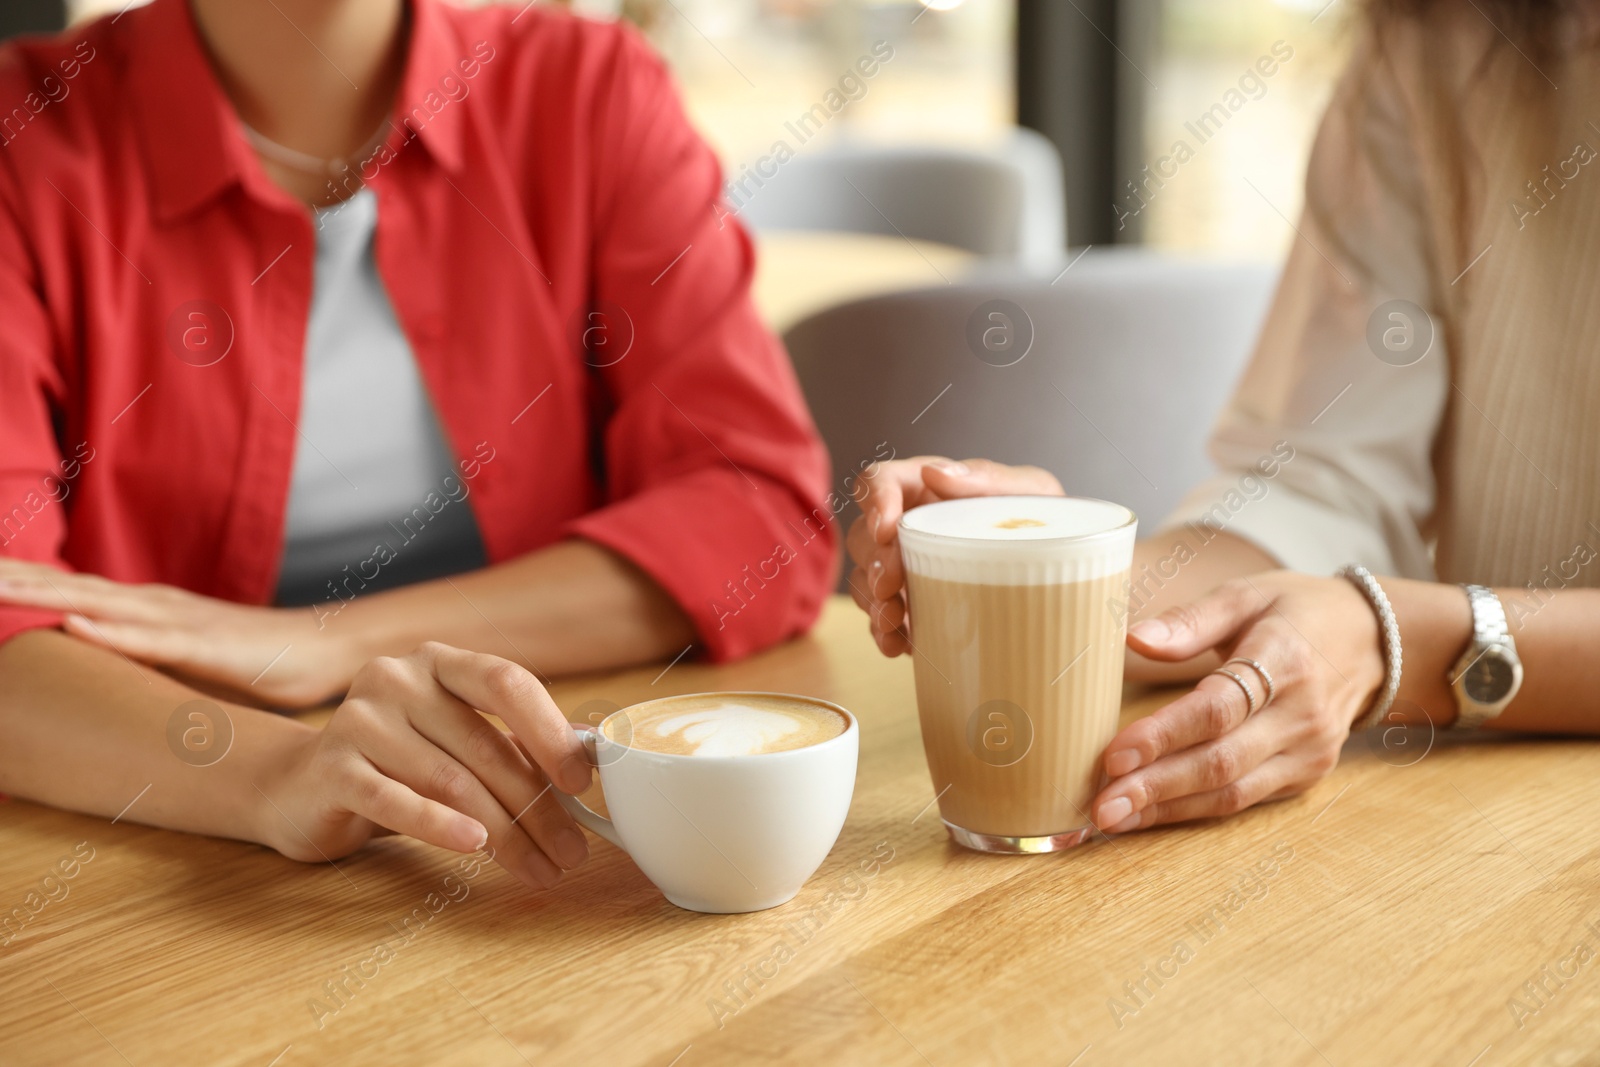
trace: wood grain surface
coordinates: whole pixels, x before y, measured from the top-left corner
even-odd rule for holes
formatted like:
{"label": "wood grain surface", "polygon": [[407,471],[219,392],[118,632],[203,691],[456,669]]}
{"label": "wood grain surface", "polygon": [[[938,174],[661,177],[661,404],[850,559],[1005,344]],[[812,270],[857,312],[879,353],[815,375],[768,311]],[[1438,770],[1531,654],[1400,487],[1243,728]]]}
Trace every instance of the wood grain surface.
{"label": "wood grain surface", "polygon": [[752,296],[766,324],[780,334],[815,313],[837,305],[898,290],[941,286],[959,278],[979,260],[972,253],[937,242],[909,239],[903,236],[823,231],[793,231],[772,230],[755,233],[758,253]]}
{"label": "wood grain surface", "polygon": [[[673,692],[742,687],[812,693],[840,702],[860,716],[862,750],[854,804],[837,847],[793,903],[742,917],[694,915],[670,906],[620,851],[592,838],[593,860],[549,894],[531,894],[501,872],[408,840],[390,840],[334,864],[295,864],[263,848],[70,815],[16,801],[0,804],[0,909],[23,908],[28,921],[1,932],[0,1064],[465,1064],[1073,1064],[1468,1064],[1600,1063],[1600,855],[1596,849],[1597,751],[1584,741],[1416,742],[1404,747],[1353,738],[1338,769],[1311,793],[1218,822],[1127,835],[1049,857],[994,857],[962,851],[946,841],[918,741],[910,663],[878,656],[854,607],[836,600],[813,635],[733,667],[680,664],[561,683],[555,694],[569,714]],[[1128,701],[1128,717],[1159,707],[1160,692]]]}

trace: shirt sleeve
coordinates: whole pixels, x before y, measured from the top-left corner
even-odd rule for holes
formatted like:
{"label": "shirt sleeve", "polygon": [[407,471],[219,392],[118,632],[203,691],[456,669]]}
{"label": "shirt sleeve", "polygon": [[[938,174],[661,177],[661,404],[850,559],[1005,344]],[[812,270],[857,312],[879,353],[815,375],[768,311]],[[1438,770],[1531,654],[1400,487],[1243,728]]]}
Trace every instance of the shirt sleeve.
{"label": "shirt sleeve", "polygon": [[[67,569],[62,557],[66,531],[66,503],[75,469],[74,463],[64,462],[55,432],[66,389],[53,353],[52,333],[32,266],[35,260],[18,226],[19,203],[10,169],[0,166],[0,311],[5,325],[0,330],[0,557],[40,562]],[[26,630],[59,625],[60,614],[0,604],[0,644]]]}
{"label": "shirt sleeve", "polygon": [[1248,368],[1213,432],[1209,451],[1220,473],[1191,492],[1162,527],[1200,523],[1251,540],[1290,569],[1325,575],[1352,561],[1382,574],[1432,579],[1429,526],[1436,502],[1431,454],[1450,386],[1441,301],[1450,281],[1437,276],[1437,235],[1431,231],[1409,103],[1384,53],[1364,41],[1338,87],[1316,137],[1308,166],[1303,212],[1281,281]]}
{"label": "shirt sleeve", "polygon": [[750,240],[721,201],[721,170],[709,147],[691,130],[663,64],[637,35],[620,28],[616,65],[598,111],[593,305],[633,340],[625,355],[597,360],[613,410],[605,427],[603,446],[609,503],[572,523],[569,531],[621,553],[653,577],[686,610],[712,660],[735,659],[799,632],[813,622],[830,588],[837,555],[827,458],[782,345],[759,321],[750,293],[755,258]]}

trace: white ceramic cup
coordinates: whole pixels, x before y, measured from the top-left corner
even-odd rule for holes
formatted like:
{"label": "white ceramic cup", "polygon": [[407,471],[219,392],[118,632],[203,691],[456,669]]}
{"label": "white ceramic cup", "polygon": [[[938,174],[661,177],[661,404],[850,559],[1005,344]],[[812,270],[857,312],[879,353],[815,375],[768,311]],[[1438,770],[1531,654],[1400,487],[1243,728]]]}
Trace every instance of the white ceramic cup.
{"label": "white ceramic cup", "polygon": [[734,756],[666,754],[627,745],[606,735],[606,726],[613,720],[684,696],[660,698],[612,713],[596,729],[581,729],[598,769],[610,819],[590,810],[580,799],[555,790],[558,801],[582,825],[628,853],[644,874],[678,907],[697,912],[734,913],[763,910],[788,902],[825,859],[840,833],[852,799],[859,744],[858,724],[851,712],[824,700],[788,694],[728,693],[732,696],[775,696],[817,704],[841,715],[848,725],[842,733],[818,744],[780,752]]}

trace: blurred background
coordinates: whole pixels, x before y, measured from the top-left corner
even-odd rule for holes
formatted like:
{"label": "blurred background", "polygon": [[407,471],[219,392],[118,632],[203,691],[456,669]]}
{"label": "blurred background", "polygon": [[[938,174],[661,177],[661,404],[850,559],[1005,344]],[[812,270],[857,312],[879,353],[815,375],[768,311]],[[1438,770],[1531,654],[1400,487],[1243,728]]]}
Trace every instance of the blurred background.
{"label": "blurred background", "polygon": [[[1152,523],[1214,473],[1205,448],[1211,425],[1250,354],[1299,210],[1306,154],[1350,41],[1357,0],[560,0],[583,15],[634,22],[672,66],[691,118],[724,161],[726,198],[760,246],[753,295],[763,318],[782,335],[833,460],[838,484],[873,457],[933,453],[1045,465],[1074,493],[1120,500]],[[113,0],[5,0],[0,33],[47,28],[132,6]]]}
{"label": "blurred background", "polygon": [[[1069,243],[1142,242],[1155,247],[1221,256],[1275,259],[1293,233],[1240,177],[1245,174],[1285,215],[1295,216],[1305,153],[1345,45],[1346,0],[1116,0],[627,0],[571,0],[570,6],[598,17],[626,17],[641,26],[675,70],[691,114],[732,174],[767,151],[787,120],[810,107],[877,40],[891,42],[896,58],[807,148],[841,138],[890,143],[993,144],[1013,123],[1077,126],[1076,151],[1064,151],[1068,189],[1083,189],[1068,216]],[[1280,39],[1293,48],[1293,58],[1268,80],[1268,92],[1241,110],[1121,232],[1114,231],[1113,192],[1169,150],[1190,123]],[[128,6],[119,0],[6,0],[0,22],[8,32],[92,17]],[[1037,99],[1054,90],[1060,101]],[[1110,154],[1085,160],[1085,151]]]}

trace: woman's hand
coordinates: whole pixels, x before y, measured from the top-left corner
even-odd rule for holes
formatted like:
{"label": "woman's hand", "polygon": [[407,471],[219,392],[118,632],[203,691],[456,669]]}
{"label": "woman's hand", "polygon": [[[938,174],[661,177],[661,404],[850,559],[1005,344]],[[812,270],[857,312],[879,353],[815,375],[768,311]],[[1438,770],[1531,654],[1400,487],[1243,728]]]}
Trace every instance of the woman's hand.
{"label": "woman's hand", "polygon": [[350,662],[336,634],[322,629],[311,608],[281,609],[238,604],[159,584],[127,584],[92,575],[63,572],[44,565],[0,558],[0,602],[65,612],[63,627],[70,634],[133,659],[167,668],[197,682],[209,683],[249,703],[302,708],[323,702],[343,691],[356,665]]}
{"label": "woman's hand", "polygon": [[[361,668],[328,725],[292,751],[279,773],[260,785],[258,838],[290,858],[311,862],[333,859],[353,852],[373,836],[395,831],[463,854],[487,845],[498,863],[531,887],[548,888],[588,857],[587,841],[550,793],[551,784],[577,794],[590,785],[590,766],[580,739],[535,677],[519,665],[494,656],[429,642],[405,658],[378,658]],[[474,709],[490,712],[510,725],[511,734],[503,733]]]}
{"label": "woman's hand", "polygon": [[1063,495],[1062,487],[1051,473],[1035,467],[1014,467],[979,459],[960,462],[941,457],[925,456],[880,463],[862,478],[861,516],[853,522],[847,537],[847,550],[855,565],[849,580],[853,598],[869,615],[871,631],[882,653],[893,658],[909,650],[904,580],[896,526],[903,512],[923,504],[954,498],[1000,495]]}
{"label": "woman's hand", "polygon": [[1249,703],[1239,685],[1225,675],[1207,674],[1190,693],[1120,731],[1107,747],[1103,765],[1110,781],[1093,802],[1094,823],[1107,832],[1125,832],[1161,824],[1235,813],[1258,802],[1300,794],[1333,770],[1354,719],[1367,707],[1385,678],[1378,625],[1372,607],[1347,580],[1276,571],[1228,582],[1207,596],[1131,627],[1128,645],[1153,660],[1180,661],[1214,648],[1224,661],[1236,656],[1254,659],[1270,672],[1276,692],[1270,706],[1261,707],[1266,686],[1248,664],[1228,664],[1256,694],[1257,713],[1247,718]]}

